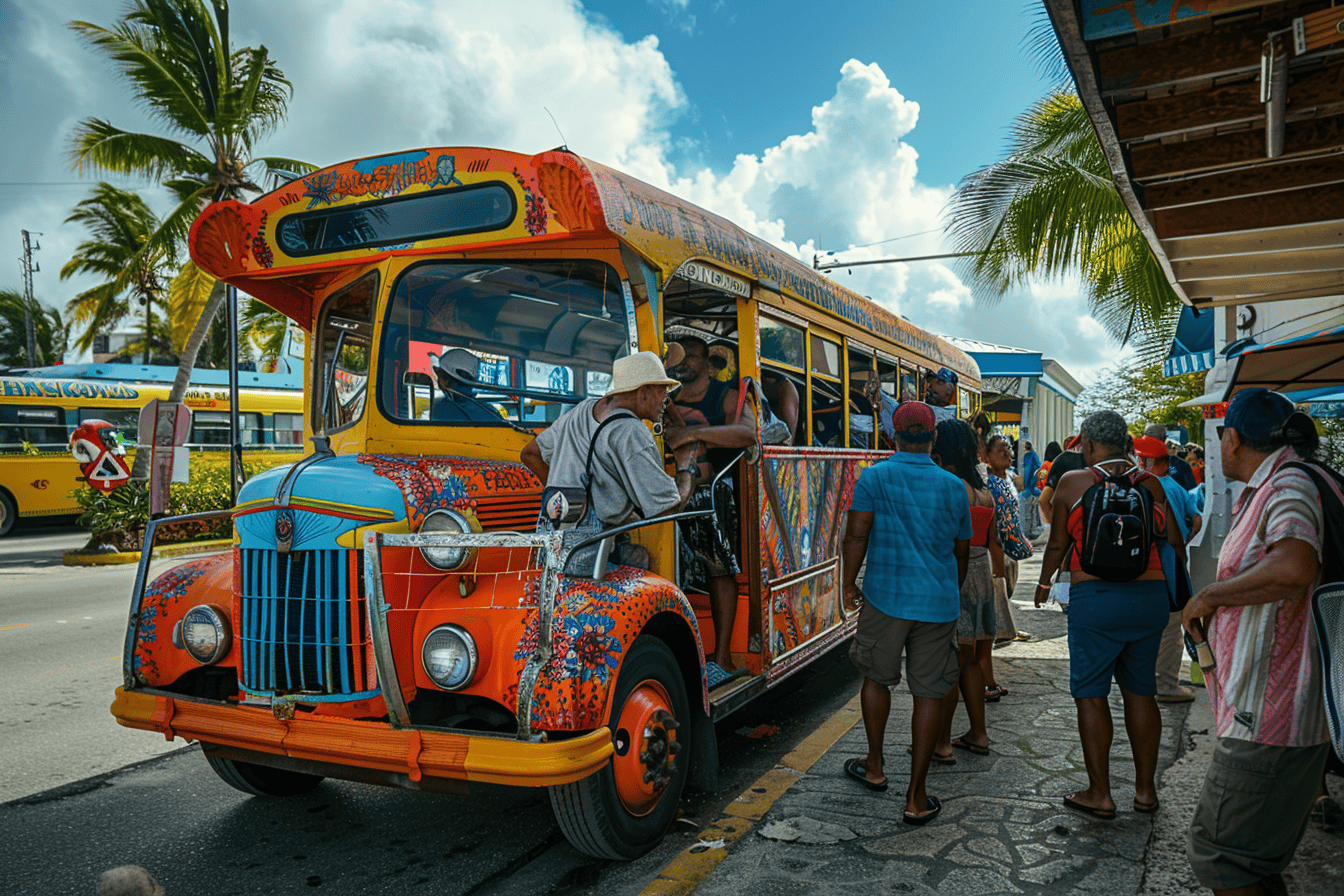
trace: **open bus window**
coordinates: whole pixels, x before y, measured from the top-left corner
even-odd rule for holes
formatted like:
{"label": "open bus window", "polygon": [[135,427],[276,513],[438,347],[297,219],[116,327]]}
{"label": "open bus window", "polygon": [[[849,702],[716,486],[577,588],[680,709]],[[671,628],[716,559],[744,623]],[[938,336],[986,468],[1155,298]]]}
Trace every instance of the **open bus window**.
{"label": "open bus window", "polygon": [[302,415],[291,413],[278,413],[273,414],[274,443],[278,445],[303,445],[303,428]]}
{"label": "open bus window", "polygon": [[900,368],[900,378],[899,391],[897,397],[900,402],[915,400],[920,400],[922,395],[920,384],[918,369],[902,361]]}
{"label": "open bus window", "polygon": [[368,380],[374,303],[377,286],[377,274],[370,274],[329,297],[324,304],[318,323],[316,369],[321,375],[314,378],[313,401],[313,430],[317,433],[332,433],[351,425],[362,416]]}
{"label": "open bus window", "polygon": [[[229,413],[225,411],[195,411],[192,416],[192,424],[188,443],[194,445],[230,445],[230,430]],[[265,440],[260,413],[244,412],[239,414],[239,431],[240,443],[244,445],[259,445]]]}
{"label": "open bus window", "polygon": [[607,264],[587,260],[506,263],[430,262],[405,271],[392,293],[383,334],[379,396],[380,409],[391,419],[445,425],[507,423],[544,427],[585,397],[605,394],[610,387],[612,361],[628,352],[628,328],[619,277]]}
{"label": "open bus window", "polygon": [[848,406],[849,448],[873,448],[877,446],[876,431],[876,419],[877,409],[880,405],[880,386],[875,357],[869,352],[851,349],[848,354],[849,388]]}
{"label": "open bus window", "polygon": [[0,452],[18,452],[23,450],[24,443],[47,450],[62,450],[68,445],[69,433],[64,423],[62,409],[53,407],[0,406]]}
{"label": "open bus window", "polygon": [[846,408],[842,390],[841,349],[839,345],[814,334],[811,337],[811,371],[812,445],[818,447],[842,447],[844,435],[842,414]]}

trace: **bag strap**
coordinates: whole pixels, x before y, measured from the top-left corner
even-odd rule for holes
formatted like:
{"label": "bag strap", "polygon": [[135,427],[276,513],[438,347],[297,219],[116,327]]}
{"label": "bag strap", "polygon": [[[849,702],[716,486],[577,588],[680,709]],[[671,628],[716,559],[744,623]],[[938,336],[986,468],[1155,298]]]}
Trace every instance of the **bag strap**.
{"label": "bag strap", "polygon": [[584,479],[585,503],[588,508],[592,508],[591,489],[592,481],[591,468],[596,442],[603,429],[610,423],[623,418],[639,419],[636,415],[625,409],[617,409],[606,416],[599,423],[591,439],[585,464]]}
{"label": "bag strap", "polygon": [[[1303,470],[1311,478],[1317,489],[1325,521],[1325,542],[1334,546],[1335,550],[1324,550],[1323,582],[1344,582],[1344,511],[1337,490],[1344,491],[1344,476],[1326,466],[1291,460],[1282,466]],[[1336,481],[1332,485],[1327,479],[1327,475]]]}
{"label": "bag strap", "polygon": [[749,377],[742,377],[739,382],[738,395],[734,417],[732,423],[735,424],[740,422],[748,388],[755,385],[754,380]]}

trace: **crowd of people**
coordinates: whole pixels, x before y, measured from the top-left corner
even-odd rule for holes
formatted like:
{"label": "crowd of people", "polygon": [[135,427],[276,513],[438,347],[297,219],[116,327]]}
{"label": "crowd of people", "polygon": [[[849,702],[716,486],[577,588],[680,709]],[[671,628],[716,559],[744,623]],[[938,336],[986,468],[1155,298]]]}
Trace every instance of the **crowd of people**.
{"label": "crowd of people", "polygon": [[[921,826],[939,815],[942,803],[926,789],[930,764],[955,762],[954,749],[990,754],[984,702],[1008,694],[994,679],[989,645],[1013,628],[998,617],[1011,591],[1008,550],[1046,546],[1034,605],[1067,588],[1069,675],[1088,787],[1063,797],[1064,807],[1102,821],[1118,817],[1108,772],[1114,732],[1109,699],[1113,680],[1119,688],[1135,775],[1133,812],[1149,814],[1160,810],[1155,774],[1162,726],[1157,703],[1193,700],[1194,692],[1178,685],[1182,640],[1211,646],[1214,661],[1207,683],[1216,721],[1217,747],[1188,833],[1187,856],[1198,879],[1219,894],[1283,894],[1283,876],[1324,786],[1324,768],[1331,751],[1320,660],[1309,607],[1329,549],[1322,502],[1344,503],[1338,480],[1309,465],[1319,442],[1313,421],[1280,394],[1249,388],[1235,394],[1219,432],[1222,471],[1241,485],[1214,582],[1190,596],[1184,550],[1202,526],[1203,451],[1182,447],[1158,424],[1135,438],[1121,415],[1110,410],[1091,414],[1064,447],[1051,442],[1041,460],[1024,440],[1021,494],[1011,489],[1012,448],[1004,436],[984,435],[958,419],[937,420],[931,407],[906,401],[892,415],[896,453],[866,469],[856,485],[844,540],[844,600],[861,608],[850,657],[864,678],[860,695],[868,752],[845,762],[844,773],[871,791],[889,788],[883,747],[892,686],[900,683],[902,655],[914,707],[904,821]],[[968,731],[951,738],[958,698],[965,703]]]}
{"label": "crowd of people", "polygon": [[[1195,692],[1179,684],[1182,641],[1209,643],[1215,662],[1207,680],[1219,742],[1188,836],[1188,856],[1198,878],[1217,893],[1283,893],[1282,877],[1322,786],[1329,744],[1320,664],[1309,609],[1327,546],[1321,491],[1304,466],[1318,446],[1314,423],[1277,392],[1246,388],[1233,397],[1219,434],[1222,471],[1243,485],[1220,556],[1217,581],[1189,596],[1185,547],[1203,525],[1203,453],[1152,424],[1137,438],[1114,410],[1090,414],[1075,436],[1037,456],[1031,443],[995,433],[985,416],[958,421],[950,404],[956,378],[930,377],[929,400],[882,403],[881,433],[896,450],[863,470],[855,485],[842,543],[844,605],[859,616],[849,657],[862,675],[861,702],[868,751],[845,762],[845,774],[870,791],[888,790],[884,741],[893,688],[905,677],[914,700],[904,821],[922,826],[940,815],[941,802],[926,790],[929,765],[957,763],[956,752],[992,753],[985,706],[1010,695],[993,670],[994,643],[1031,637],[1015,628],[1010,597],[1016,589],[1016,563],[1045,547],[1034,605],[1056,595],[1068,612],[1069,688],[1074,701],[1088,787],[1063,797],[1063,806],[1097,820],[1117,818],[1109,767],[1114,731],[1109,694],[1117,684],[1135,773],[1133,812],[1158,812],[1156,773],[1161,727],[1158,703],[1191,701]],[[543,480],[587,483],[595,514],[606,527],[699,507],[715,514],[681,522],[683,538],[703,570],[716,638],[707,665],[711,690],[738,674],[730,650],[739,566],[727,535],[737,529],[731,491],[717,478],[758,435],[754,411],[734,385],[712,377],[709,345],[691,337],[673,345],[666,358],[645,351],[616,361],[610,392],[579,404],[522,450],[522,460]],[[670,477],[646,421],[660,425],[677,467]],[[784,414],[797,426],[797,406],[780,383],[767,382]],[[617,562],[648,566],[634,544],[616,546]],[[965,706],[967,729],[952,736],[959,702]],[[1022,451],[1021,479],[1014,476],[1015,447]]]}

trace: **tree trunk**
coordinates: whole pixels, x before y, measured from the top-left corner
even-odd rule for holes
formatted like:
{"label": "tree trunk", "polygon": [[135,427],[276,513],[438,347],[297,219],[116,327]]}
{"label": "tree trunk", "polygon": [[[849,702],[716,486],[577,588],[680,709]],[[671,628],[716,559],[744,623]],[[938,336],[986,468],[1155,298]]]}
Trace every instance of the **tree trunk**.
{"label": "tree trunk", "polygon": [[[200,316],[180,355],[177,374],[167,401],[171,403],[181,402],[189,386],[196,359],[202,343],[225,297],[225,284],[221,281],[216,281],[211,291],[210,297],[203,308]],[[133,479],[148,479],[151,452],[148,446],[142,446],[137,452],[132,474]]]}

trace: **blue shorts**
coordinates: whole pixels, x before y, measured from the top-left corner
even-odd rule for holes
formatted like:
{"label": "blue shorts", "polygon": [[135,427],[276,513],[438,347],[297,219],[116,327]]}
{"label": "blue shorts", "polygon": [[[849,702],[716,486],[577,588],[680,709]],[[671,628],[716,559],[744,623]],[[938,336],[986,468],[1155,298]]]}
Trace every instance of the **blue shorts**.
{"label": "blue shorts", "polygon": [[1071,584],[1068,619],[1068,642],[1070,654],[1070,693],[1075,698],[1108,697],[1112,675],[1123,690],[1142,696],[1156,695],[1155,667],[1161,636],[1169,618],[1169,600],[1165,580],[1118,583],[1093,580]]}

